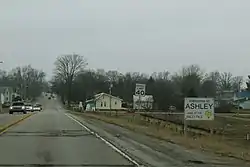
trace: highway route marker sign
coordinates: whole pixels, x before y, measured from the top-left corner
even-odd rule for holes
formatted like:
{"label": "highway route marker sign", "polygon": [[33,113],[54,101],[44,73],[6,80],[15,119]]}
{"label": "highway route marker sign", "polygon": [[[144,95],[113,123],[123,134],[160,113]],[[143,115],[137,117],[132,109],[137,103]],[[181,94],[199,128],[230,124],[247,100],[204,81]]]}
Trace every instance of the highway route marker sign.
{"label": "highway route marker sign", "polygon": [[214,120],[214,99],[212,98],[185,98],[184,103],[184,119],[187,120]]}
{"label": "highway route marker sign", "polygon": [[136,84],[135,93],[135,95],[140,96],[145,96],[146,86],[145,84]]}

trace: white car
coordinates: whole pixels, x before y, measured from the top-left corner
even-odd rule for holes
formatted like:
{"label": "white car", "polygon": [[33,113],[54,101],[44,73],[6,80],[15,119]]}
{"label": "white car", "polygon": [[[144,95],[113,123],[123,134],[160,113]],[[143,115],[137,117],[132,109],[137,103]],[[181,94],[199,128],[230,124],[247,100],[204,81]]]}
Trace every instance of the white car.
{"label": "white car", "polygon": [[28,103],[26,104],[25,105],[25,110],[28,111],[33,112],[33,108],[32,104]]}
{"label": "white car", "polygon": [[33,111],[42,111],[42,106],[39,104],[35,104],[33,107]]}
{"label": "white car", "polygon": [[27,113],[25,109],[25,104],[22,102],[13,102],[11,106],[10,105],[9,114],[13,114],[15,112],[23,112],[25,115]]}

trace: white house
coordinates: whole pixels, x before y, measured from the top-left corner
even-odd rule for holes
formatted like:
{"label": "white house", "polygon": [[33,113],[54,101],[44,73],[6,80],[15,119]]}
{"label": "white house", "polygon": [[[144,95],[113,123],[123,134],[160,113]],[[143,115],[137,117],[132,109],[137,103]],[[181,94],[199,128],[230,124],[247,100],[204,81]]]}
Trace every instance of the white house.
{"label": "white house", "polygon": [[250,92],[248,91],[241,91],[237,92],[233,91],[222,91],[216,94],[218,95],[215,98],[215,103],[217,107],[221,104],[218,103],[222,101],[224,102],[235,105],[241,109],[250,109]]}
{"label": "white house", "polygon": [[12,101],[13,89],[10,87],[0,87],[0,98],[1,104],[7,103],[11,103]]}
{"label": "white house", "polygon": [[250,109],[250,92],[248,91],[240,91],[242,92],[237,92],[235,95],[234,103],[233,104],[237,106],[241,109]]}
{"label": "white house", "polygon": [[153,101],[154,103],[153,96],[151,95],[147,95],[139,97],[140,96],[133,95],[133,109],[153,109]]}
{"label": "white house", "polygon": [[86,101],[86,110],[118,110],[122,109],[122,99],[119,98],[106,93],[99,93],[94,96],[94,98]]}

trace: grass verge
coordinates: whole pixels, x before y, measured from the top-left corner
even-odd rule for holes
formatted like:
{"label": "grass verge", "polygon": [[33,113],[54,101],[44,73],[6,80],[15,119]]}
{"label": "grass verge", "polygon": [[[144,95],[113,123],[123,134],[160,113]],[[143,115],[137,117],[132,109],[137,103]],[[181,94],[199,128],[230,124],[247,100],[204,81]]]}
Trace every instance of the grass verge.
{"label": "grass verge", "polygon": [[182,127],[176,125],[165,121],[160,121],[147,118],[142,116],[138,114],[126,113],[119,115],[113,115],[109,113],[83,113],[73,112],[73,113],[81,116],[99,120],[126,128],[135,131],[135,132],[143,134],[163,140],[183,146],[187,148],[192,149],[200,150],[217,154],[217,155],[231,157],[243,160],[250,162],[250,150],[249,141],[242,139],[233,138],[230,140],[227,136],[223,135],[200,134],[190,133],[185,137],[183,134]]}

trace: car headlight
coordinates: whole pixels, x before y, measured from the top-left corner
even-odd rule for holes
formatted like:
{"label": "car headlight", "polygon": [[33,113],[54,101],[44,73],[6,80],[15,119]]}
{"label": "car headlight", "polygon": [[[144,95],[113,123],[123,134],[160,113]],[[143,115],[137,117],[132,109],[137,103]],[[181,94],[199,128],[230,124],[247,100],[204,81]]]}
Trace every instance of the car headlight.
{"label": "car headlight", "polygon": [[25,106],[22,106],[22,109],[25,109]]}
{"label": "car headlight", "polygon": [[10,108],[11,109],[13,109],[12,105]]}

